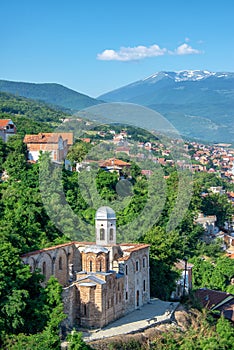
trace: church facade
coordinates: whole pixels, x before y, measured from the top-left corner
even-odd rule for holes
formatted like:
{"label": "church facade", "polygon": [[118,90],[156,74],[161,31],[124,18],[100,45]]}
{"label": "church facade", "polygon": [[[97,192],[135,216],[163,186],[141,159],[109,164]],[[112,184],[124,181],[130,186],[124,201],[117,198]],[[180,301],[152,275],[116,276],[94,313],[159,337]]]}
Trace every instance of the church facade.
{"label": "church facade", "polygon": [[32,272],[38,267],[45,276],[45,282],[53,275],[57,278],[59,282],[63,287],[63,295],[64,311],[67,315],[65,322],[66,327],[71,328],[75,326],[80,326],[90,328],[100,328],[129,312],[140,307],[149,302],[150,298],[149,259],[149,245],[132,243],[116,244],[116,218],[115,213],[110,207],[102,207],[97,210],[95,219],[96,235],[96,242],[72,242],[24,254],[22,257],[23,262],[30,265]]}

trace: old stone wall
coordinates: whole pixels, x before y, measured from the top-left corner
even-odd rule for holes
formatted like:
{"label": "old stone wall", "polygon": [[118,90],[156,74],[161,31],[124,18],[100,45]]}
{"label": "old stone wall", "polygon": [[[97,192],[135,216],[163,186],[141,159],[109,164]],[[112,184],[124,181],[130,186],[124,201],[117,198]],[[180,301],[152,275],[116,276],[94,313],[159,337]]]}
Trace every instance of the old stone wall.
{"label": "old stone wall", "polygon": [[150,291],[149,268],[149,261],[148,248],[145,248],[132,252],[128,260],[123,261],[125,277],[124,295],[125,299],[125,313],[129,312],[141,306],[146,303],[150,300]]}
{"label": "old stone wall", "polygon": [[73,271],[81,271],[81,256],[79,251],[76,247],[74,243],[65,245],[57,246],[53,248],[49,248],[22,255],[22,259],[25,264],[29,264],[32,272],[38,268],[45,277],[45,283],[53,275],[58,279],[59,283],[64,286],[71,282],[71,277],[69,273],[69,265],[73,265]]}

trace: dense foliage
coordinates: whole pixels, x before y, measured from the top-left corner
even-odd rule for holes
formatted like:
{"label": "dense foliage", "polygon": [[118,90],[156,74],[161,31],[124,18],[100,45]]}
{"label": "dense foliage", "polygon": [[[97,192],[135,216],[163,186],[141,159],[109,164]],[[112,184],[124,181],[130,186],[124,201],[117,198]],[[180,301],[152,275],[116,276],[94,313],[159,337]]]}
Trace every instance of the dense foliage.
{"label": "dense foliage", "polygon": [[[176,261],[187,256],[194,265],[194,288],[206,287],[233,292],[229,282],[234,273],[232,260],[223,257],[219,242],[209,246],[201,240],[204,233],[202,228],[194,223],[197,213],[202,210],[208,214],[216,214],[220,225],[233,214],[233,209],[223,195],[211,195],[202,199],[201,193],[210,186],[221,184],[214,175],[194,175],[193,192],[190,204],[181,222],[172,230],[168,230],[168,224],[176,204],[179,179],[176,170],[170,170],[170,176],[162,182],[157,180],[162,175],[156,168],[155,175],[148,179],[142,174],[139,166],[133,161],[130,169],[122,169],[120,182],[118,172],[108,172],[94,166],[90,171],[72,172],[56,167],[51,163],[49,154],[43,153],[37,164],[29,164],[26,160],[26,148],[22,141],[22,136],[18,135],[9,139],[7,145],[0,141],[0,167],[7,172],[7,176],[0,183],[0,236],[2,244],[0,254],[0,341],[6,349],[58,349],[60,341],[58,327],[63,318],[61,299],[61,288],[52,277],[45,290],[41,288],[42,277],[39,272],[31,274],[28,267],[21,263],[20,254],[73,239],[94,240],[94,223],[95,209],[102,205],[112,206],[117,214],[118,225],[125,227],[124,236],[118,233],[118,240],[145,242],[151,245],[150,254],[151,294],[162,299],[169,299],[179,273],[173,267]],[[80,162],[91,149],[90,145],[79,141],[68,154],[72,162]],[[186,348],[180,335],[174,340],[167,335],[161,338],[163,344],[172,343],[182,349]],[[70,349],[80,349],[74,344],[83,344],[78,334],[74,333],[71,342]],[[137,220],[140,216],[143,209],[146,217],[139,225]],[[209,255],[210,259],[201,260],[203,255]],[[156,213],[160,214],[157,219],[151,217]],[[89,195],[86,198],[83,184]],[[224,321],[220,321],[220,330]],[[153,198],[148,205],[148,198]],[[51,208],[57,208],[52,213]],[[104,151],[109,154],[108,148]]]}
{"label": "dense foliage", "polygon": [[[9,94],[8,93],[0,92],[0,113],[12,116],[23,116],[29,118],[34,121],[39,122],[52,122],[57,123],[67,115],[60,110],[56,110],[48,105],[41,102],[37,102],[23,97]],[[18,118],[17,121],[21,121]]]}
{"label": "dense foliage", "polygon": [[75,110],[79,110],[95,105],[100,101],[65,87],[59,84],[53,83],[37,84],[33,83],[15,82],[3,80],[0,80],[0,91],[2,91],[22,96],[39,101],[43,101],[54,106],[60,106],[60,108],[65,108]]}

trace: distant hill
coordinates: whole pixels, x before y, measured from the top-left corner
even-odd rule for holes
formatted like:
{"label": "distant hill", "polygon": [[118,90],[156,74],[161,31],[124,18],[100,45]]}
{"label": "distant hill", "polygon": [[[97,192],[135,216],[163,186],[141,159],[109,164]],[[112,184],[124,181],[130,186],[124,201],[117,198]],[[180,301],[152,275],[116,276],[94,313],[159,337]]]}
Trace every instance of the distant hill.
{"label": "distant hill", "polygon": [[18,96],[12,94],[0,92],[0,119],[9,118],[13,120],[16,124],[17,128],[17,133],[24,134],[28,133],[49,132],[54,128],[61,124],[61,120],[67,117],[67,114],[59,110],[54,109],[44,103],[28,99],[24,97]]}
{"label": "distant hill", "polygon": [[45,83],[39,84],[33,83],[17,82],[2,80],[0,80],[0,91],[9,93],[40,101],[57,106],[64,108],[70,109],[76,111],[95,105],[101,103],[101,101],[99,101],[86,95],[82,94],[56,83]]}
{"label": "distant hill", "polygon": [[234,73],[223,72],[217,73],[206,71],[187,71],[177,72],[158,72],[146,78],[100,96],[99,98],[108,102],[128,102],[143,105],[155,110],[162,114],[185,136],[203,139],[214,142],[226,141],[234,143]]}

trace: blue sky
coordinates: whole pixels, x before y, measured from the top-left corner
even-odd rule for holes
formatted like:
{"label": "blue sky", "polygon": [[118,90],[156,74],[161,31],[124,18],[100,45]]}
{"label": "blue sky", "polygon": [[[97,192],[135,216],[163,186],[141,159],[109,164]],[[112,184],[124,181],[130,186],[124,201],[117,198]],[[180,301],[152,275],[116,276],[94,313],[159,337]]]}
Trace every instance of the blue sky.
{"label": "blue sky", "polygon": [[233,18],[234,4],[232,0],[215,1],[207,0],[163,0],[115,0],[55,0],[1,0],[0,7],[1,16],[0,27],[1,50],[0,55],[0,79],[35,82],[56,82],[93,97],[135,81],[162,70],[204,69],[214,71],[234,71],[234,23]]}

